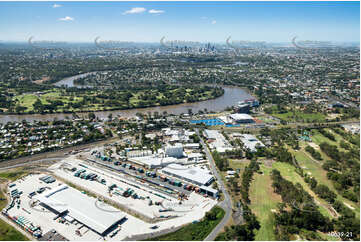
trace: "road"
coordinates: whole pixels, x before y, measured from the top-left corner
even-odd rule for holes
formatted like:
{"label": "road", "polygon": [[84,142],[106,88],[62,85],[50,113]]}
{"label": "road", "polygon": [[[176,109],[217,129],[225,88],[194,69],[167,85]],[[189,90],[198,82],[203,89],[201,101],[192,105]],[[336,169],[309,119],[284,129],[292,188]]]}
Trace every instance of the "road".
{"label": "road", "polygon": [[48,158],[36,160],[26,162],[26,164],[22,163],[17,164],[4,167],[2,167],[1,166],[0,171],[3,170],[11,169],[15,168],[22,167],[25,165],[29,165],[37,163],[41,163],[55,161],[59,161],[65,158],[65,155],[64,157],[60,157]]}
{"label": "road", "polygon": [[207,241],[213,241],[221,230],[222,230],[229,221],[231,217],[232,213],[232,200],[219,173],[218,172],[216,167],[215,162],[210,151],[202,138],[199,133],[199,129],[196,129],[196,134],[200,137],[200,141],[202,145],[203,146],[207,157],[210,162],[210,167],[213,173],[217,180],[218,186],[218,187],[222,192],[224,196],[224,200],[219,203],[218,205],[225,210],[225,214],[223,218],[220,222],[213,230],[204,240]]}
{"label": "road", "polygon": [[10,160],[1,161],[0,164],[0,170],[4,170],[8,169],[15,168],[36,163],[40,163],[44,162],[55,161],[60,160],[66,157],[65,153],[67,153],[73,150],[75,150],[91,148],[103,145],[107,143],[111,143],[118,140],[119,139],[115,137],[104,140],[85,144],[84,144],[73,146],[58,150],[54,151],[50,151],[37,154],[18,158]]}

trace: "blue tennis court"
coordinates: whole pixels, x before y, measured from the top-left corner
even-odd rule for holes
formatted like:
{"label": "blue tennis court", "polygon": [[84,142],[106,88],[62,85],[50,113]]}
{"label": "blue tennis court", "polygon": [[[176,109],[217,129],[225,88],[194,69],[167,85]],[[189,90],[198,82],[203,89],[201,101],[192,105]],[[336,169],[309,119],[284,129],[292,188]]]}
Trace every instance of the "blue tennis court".
{"label": "blue tennis court", "polygon": [[218,119],[205,119],[203,120],[190,120],[190,123],[195,124],[203,123],[204,124],[208,126],[224,125],[225,123],[222,121]]}

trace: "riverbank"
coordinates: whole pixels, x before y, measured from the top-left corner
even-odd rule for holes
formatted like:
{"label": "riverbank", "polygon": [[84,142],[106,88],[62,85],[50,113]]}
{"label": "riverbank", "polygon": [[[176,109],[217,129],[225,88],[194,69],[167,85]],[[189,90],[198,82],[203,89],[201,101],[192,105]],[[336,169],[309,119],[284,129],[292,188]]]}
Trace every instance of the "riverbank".
{"label": "riverbank", "polygon": [[[124,117],[135,117],[137,113],[152,113],[157,112],[160,114],[164,113],[178,115],[183,113],[187,113],[190,108],[193,113],[206,110],[211,111],[221,111],[228,107],[235,106],[238,102],[254,97],[242,88],[235,86],[222,86],[224,93],[222,96],[212,99],[191,103],[185,103],[173,105],[149,107],[147,108],[140,108],[130,109],[114,110],[98,111],[93,113],[99,118],[103,119],[107,118],[110,113],[113,117],[117,116]],[[15,122],[21,122],[23,119],[29,122],[40,121],[50,121],[56,119],[60,120],[62,119],[71,118],[72,113],[63,113],[41,114],[22,114],[18,115],[14,114],[8,114],[2,113],[0,116],[0,123]],[[81,116],[85,116],[90,112],[75,112]]]}
{"label": "riverbank", "polygon": [[[6,112],[0,113],[0,115],[28,115],[39,114],[43,115],[50,114],[65,114],[86,113],[95,112],[114,111],[127,110],[143,108],[164,107],[173,105],[188,104],[205,101],[215,99],[225,94],[222,88],[222,93],[216,96],[211,96],[210,92],[200,93],[207,96],[201,98],[204,100],[200,100],[184,102],[185,100],[169,105],[163,105],[160,103],[155,103],[155,105],[148,105],[145,107],[131,107],[127,106],[123,107],[101,107],[90,108],[81,109],[69,110],[59,109],[62,111],[48,111],[38,112],[34,111],[24,112]],[[33,103],[35,103],[37,99],[39,99],[38,95],[32,94],[26,94],[26,97],[22,96],[16,98],[21,99],[26,99],[27,104],[25,105],[28,107],[32,107]],[[46,94],[46,98],[47,97],[51,96],[52,93],[55,98],[62,94],[59,92],[51,92]],[[40,102],[47,102],[44,98],[40,97]],[[137,101],[132,100],[133,105]],[[64,96],[64,102],[67,102]],[[33,99],[30,102],[29,99]]]}

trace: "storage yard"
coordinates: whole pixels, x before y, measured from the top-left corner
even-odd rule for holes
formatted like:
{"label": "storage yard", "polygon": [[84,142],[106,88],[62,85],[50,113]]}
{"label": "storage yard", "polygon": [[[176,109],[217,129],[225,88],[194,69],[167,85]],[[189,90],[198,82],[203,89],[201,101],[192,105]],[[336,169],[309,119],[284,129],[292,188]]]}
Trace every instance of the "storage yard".
{"label": "storage yard", "polygon": [[[151,171],[125,163],[125,165],[114,165],[107,167],[105,162],[98,158],[81,160],[73,156],[71,156],[51,166],[46,173],[29,175],[12,183],[8,191],[13,201],[1,212],[16,223],[22,228],[41,240],[81,240],[117,240],[130,239],[134,236],[147,238],[174,230],[185,224],[201,219],[218,201],[214,198],[218,191],[208,187],[214,194],[206,191],[207,187],[203,187],[171,176],[155,170]],[[113,169],[118,166],[118,170]]]}

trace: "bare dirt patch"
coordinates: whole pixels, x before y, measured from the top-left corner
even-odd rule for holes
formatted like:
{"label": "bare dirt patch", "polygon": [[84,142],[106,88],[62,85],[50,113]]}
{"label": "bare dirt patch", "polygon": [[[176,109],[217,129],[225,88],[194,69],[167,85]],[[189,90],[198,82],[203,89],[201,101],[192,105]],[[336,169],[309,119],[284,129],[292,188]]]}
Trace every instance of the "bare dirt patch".
{"label": "bare dirt patch", "polygon": [[343,202],[345,206],[346,206],[351,209],[353,210],[356,209],[349,204],[345,202]]}
{"label": "bare dirt patch", "polygon": [[313,142],[310,142],[307,144],[315,149],[320,149],[318,145],[317,144]]}
{"label": "bare dirt patch", "polygon": [[267,168],[268,167],[271,168],[273,163],[276,161],[272,160],[263,160],[263,162]]}

